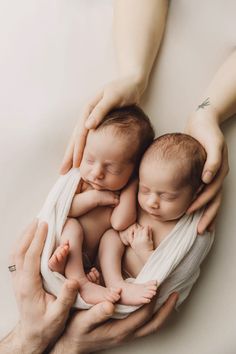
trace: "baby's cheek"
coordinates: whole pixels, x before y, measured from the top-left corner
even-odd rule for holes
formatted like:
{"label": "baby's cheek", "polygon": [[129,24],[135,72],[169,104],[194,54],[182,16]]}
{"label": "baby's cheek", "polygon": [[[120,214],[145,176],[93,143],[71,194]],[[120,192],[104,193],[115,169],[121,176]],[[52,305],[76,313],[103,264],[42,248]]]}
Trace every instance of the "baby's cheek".
{"label": "baby's cheek", "polygon": [[146,202],[146,198],[140,193],[138,193],[138,202],[142,209],[143,208],[144,210]]}

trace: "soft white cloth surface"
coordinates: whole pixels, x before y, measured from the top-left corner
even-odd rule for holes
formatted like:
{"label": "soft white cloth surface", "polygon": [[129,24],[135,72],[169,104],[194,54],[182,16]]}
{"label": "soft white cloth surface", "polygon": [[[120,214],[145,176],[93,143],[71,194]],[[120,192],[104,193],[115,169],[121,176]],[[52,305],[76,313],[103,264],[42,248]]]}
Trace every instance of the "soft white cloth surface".
{"label": "soft white cloth surface", "polygon": [[[198,212],[189,216],[185,215],[180,219],[173,229],[155,250],[146,263],[138,275],[136,279],[126,279],[135,283],[143,283],[150,280],[156,280],[160,286],[164,281],[157,304],[156,309],[167,299],[171,292],[178,291],[179,297],[177,305],[181,304],[188,295],[200,272],[200,264],[208,252],[213,241],[213,235],[207,232],[201,237],[197,235],[197,225],[202,212]],[[48,233],[41,260],[41,271],[43,276],[45,288],[52,294],[57,295],[61,288],[65,278],[61,274],[51,271],[48,266],[48,261],[51,256],[53,251],[60,240],[61,234],[70,208],[71,202],[81,178],[79,169],[72,169],[65,175],[60,177],[50,192],[42,209],[39,215],[40,220],[48,222]],[[123,318],[138,308],[137,306],[116,305],[115,317]],[[86,309],[92,306],[84,302],[79,294],[74,305],[76,308]],[[199,237],[203,242],[196,242]]]}

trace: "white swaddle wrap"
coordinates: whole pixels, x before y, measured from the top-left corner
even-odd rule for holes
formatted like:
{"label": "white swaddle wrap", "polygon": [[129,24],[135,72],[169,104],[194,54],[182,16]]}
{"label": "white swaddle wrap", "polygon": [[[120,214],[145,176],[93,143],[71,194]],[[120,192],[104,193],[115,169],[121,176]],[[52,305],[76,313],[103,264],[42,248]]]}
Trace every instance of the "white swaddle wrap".
{"label": "white swaddle wrap", "polygon": [[[150,257],[138,275],[136,279],[126,279],[138,283],[142,283],[151,280],[156,280],[161,285],[156,307],[157,310],[173,291],[178,291],[179,295],[177,306],[181,304],[188,295],[200,272],[200,265],[207,254],[213,242],[213,235],[207,232],[205,235],[197,237],[197,224],[202,212],[198,212],[189,216],[183,216]],[[39,219],[48,222],[48,233],[41,259],[41,271],[43,278],[45,289],[49,292],[57,296],[65,280],[64,276],[56,272],[51,271],[48,266],[48,261],[60,239],[61,234],[71,205],[72,200],[80,180],[80,174],[79,169],[71,169],[66,175],[60,176],[50,192],[42,209],[39,215]],[[114,318],[123,318],[138,308],[137,306],[117,305]],[[86,303],[78,293],[74,306],[78,308],[85,309],[89,309],[92,305]]]}

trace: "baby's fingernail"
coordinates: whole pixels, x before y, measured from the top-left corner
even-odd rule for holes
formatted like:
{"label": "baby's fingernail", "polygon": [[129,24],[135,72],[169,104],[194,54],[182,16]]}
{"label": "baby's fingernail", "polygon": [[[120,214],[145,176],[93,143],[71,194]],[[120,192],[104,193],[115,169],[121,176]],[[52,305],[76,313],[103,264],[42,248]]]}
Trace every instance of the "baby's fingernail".
{"label": "baby's fingernail", "polygon": [[211,171],[205,171],[203,175],[203,182],[206,183],[210,183],[212,179],[213,175]]}

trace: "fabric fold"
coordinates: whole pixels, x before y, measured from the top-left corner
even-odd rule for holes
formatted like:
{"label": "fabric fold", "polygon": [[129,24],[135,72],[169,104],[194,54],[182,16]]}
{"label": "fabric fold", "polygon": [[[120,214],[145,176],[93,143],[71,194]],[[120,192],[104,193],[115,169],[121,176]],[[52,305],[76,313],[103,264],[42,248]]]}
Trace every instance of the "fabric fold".
{"label": "fabric fold", "polygon": [[[198,277],[200,272],[200,265],[210,249],[214,238],[214,235],[207,232],[203,235],[198,237],[197,232],[197,225],[202,213],[203,212],[199,211],[191,215],[184,215],[152,254],[138,275],[136,279],[126,279],[135,283],[142,283],[151,280],[157,280],[160,287],[158,298],[156,305],[156,310],[162,305],[173,291],[179,291],[178,307],[185,300]],[[38,216],[40,221],[46,221],[48,224],[48,233],[41,259],[41,271],[45,289],[57,297],[65,279],[63,275],[51,271],[48,266],[48,262],[56,246],[58,245],[74,194],[80,181],[80,173],[78,168],[73,168],[66,175],[60,176],[50,192]],[[122,318],[139,308],[136,306],[116,305],[116,310],[113,318]],[[74,307],[82,309],[89,309],[92,305],[85,302],[78,293]]]}

